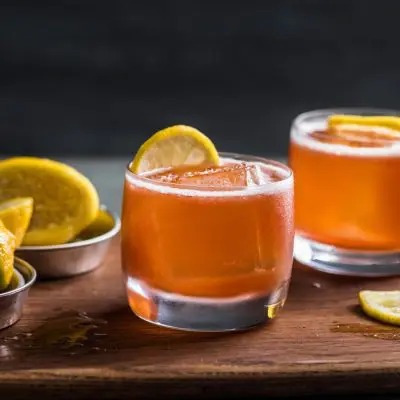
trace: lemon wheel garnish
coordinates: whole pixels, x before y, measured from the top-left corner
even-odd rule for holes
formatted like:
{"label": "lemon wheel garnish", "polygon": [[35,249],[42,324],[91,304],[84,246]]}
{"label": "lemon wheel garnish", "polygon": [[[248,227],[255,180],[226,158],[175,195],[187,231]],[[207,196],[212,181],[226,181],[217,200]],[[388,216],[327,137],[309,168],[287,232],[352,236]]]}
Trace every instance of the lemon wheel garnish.
{"label": "lemon wheel garnish", "polygon": [[73,239],[80,232],[92,223],[98,215],[99,207],[99,196],[94,186],[89,179],[72,167],[60,162],[43,158],[29,157],[13,157],[0,161],[0,202],[19,197],[33,197],[33,212],[28,229],[23,239],[22,245],[52,245],[65,243]]}
{"label": "lemon wheel garnish", "polygon": [[219,155],[213,143],[208,137],[198,130],[192,127],[184,125],[175,125],[159,131],[154,134],[140,147],[133,160],[130,166],[131,171],[138,174],[153,170],[173,167],[185,165],[199,165],[205,163],[209,163],[215,165],[219,165]]}
{"label": "lemon wheel garnish", "polygon": [[392,116],[368,116],[340,114],[335,114],[329,116],[327,120],[328,127],[337,129],[344,128],[358,127],[359,129],[364,128],[368,128],[372,130],[378,128],[386,128],[385,134],[390,133],[393,137],[400,138],[400,117]]}
{"label": "lemon wheel garnish", "polygon": [[10,200],[0,203],[0,219],[3,223],[6,228],[15,236],[15,242],[16,248],[20,246],[22,242],[27,230],[29,226],[32,215],[33,209],[33,198],[29,197],[25,197],[21,198],[14,198]]}
{"label": "lemon wheel garnish", "polygon": [[383,322],[394,325],[400,325],[400,291],[395,290],[389,291],[384,291],[364,290],[359,292],[359,298],[360,304],[364,312],[370,317]]}

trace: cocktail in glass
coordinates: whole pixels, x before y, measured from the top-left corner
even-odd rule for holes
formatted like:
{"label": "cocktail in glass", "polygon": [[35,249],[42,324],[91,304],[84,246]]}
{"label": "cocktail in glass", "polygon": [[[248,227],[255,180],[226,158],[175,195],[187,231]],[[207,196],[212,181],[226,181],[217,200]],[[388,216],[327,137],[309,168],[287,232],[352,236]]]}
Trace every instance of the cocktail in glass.
{"label": "cocktail in glass", "polygon": [[274,317],[285,301],[292,268],[294,231],[293,222],[293,180],[291,170],[285,165],[261,158],[223,153],[220,166],[189,166],[140,174],[133,174],[128,167],[126,171],[122,215],[122,261],[129,304],[134,313],[142,319],[161,325],[185,330],[218,331],[245,329],[261,324]]}
{"label": "cocktail in glass", "polygon": [[400,272],[400,134],[383,128],[349,126],[340,130],[333,130],[327,126],[328,117],[332,115],[390,116],[397,115],[395,111],[371,109],[330,109],[307,112],[297,117],[292,124],[290,144],[290,163],[295,179],[295,226],[296,230],[295,243],[295,258],[302,263],[323,271],[340,274],[377,276],[396,274]]}

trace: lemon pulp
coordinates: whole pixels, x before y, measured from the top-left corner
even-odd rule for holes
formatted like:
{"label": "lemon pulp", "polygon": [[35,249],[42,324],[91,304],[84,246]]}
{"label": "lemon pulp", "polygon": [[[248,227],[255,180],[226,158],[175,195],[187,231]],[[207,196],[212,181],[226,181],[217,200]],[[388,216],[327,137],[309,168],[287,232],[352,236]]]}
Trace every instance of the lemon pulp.
{"label": "lemon pulp", "polygon": [[33,209],[33,198],[29,197],[15,198],[0,203],[0,219],[3,223],[6,228],[15,236],[15,246],[19,247],[21,244],[29,226],[32,215]]}

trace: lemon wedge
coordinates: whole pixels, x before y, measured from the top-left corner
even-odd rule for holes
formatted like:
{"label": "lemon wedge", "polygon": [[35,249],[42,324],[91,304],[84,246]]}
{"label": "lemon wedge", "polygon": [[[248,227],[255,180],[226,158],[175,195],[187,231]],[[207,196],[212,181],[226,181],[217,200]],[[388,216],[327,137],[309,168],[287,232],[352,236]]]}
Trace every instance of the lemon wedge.
{"label": "lemon wedge", "polygon": [[363,290],[359,292],[359,298],[360,304],[364,312],[370,317],[383,322],[394,325],[400,325],[400,291],[395,290],[391,291],[383,291]]}
{"label": "lemon wedge", "polygon": [[371,130],[375,128],[385,128],[385,134],[391,133],[392,136],[400,138],[400,117],[392,116],[368,116],[340,114],[335,114],[329,116],[327,120],[328,127],[333,128],[346,128],[344,127],[355,129],[370,128]]}
{"label": "lemon wedge", "polygon": [[21,244],[28,228],[31,220],[33,209],[33,198],[29,197],[23,197],[21,198],[14,198],[10,200],[0,203],[0,219],[3,223],[6,229],[8,229],[15,237],[15,246],[19,247]]}
{"label": "lemon wedge", "polygon": [[101,235],[111,230],[114,226],[115,222],[113,218],[106,210],[100,209],[98,214],[95,220],[85,229],[78,235],[78,240],[84,240],[93,238]]}
{"label": "lemon wedge", "polygon": [[100,207],[98,194],[93,184],[85,176],[69,165],[50,159],[31,157],[13,157],[0,161],[0,202],[19,197],[33,197],[33,211],[29,226],[23,240],[22,245],[53,245],[65,243],[73,239],[80,232],[92,223],[97,216]]}
{"label": "lemon wedge", "polygon": [[4,224],[0,221],[0,292],[4,291],[9,285],[12,279],[13,274],[14,270],[14,254],[16,246],[15,245],[15,239],[14,235],[5,228]]}
{"label": "lemon wedge", "polygon": [[204,134],[195,128],[184,125],[175,125],[159,131],[154,134],[140,147],[133,160],[130,166],[131,171],[138,174],[157,169],[187,165],[199,165],[205,163],[209,163],[215,165],[219,165],[219,155],[212,141]]}

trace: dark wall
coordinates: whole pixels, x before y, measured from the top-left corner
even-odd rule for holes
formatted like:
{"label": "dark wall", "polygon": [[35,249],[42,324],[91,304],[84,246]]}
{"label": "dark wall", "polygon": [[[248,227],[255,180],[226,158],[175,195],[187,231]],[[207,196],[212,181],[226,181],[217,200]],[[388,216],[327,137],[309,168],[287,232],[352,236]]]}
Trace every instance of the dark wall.
{"label": "dark wall", "polygon": [[314,108],[334,106],[362,105],[400,108],[400,65],[399,26],[400,2],[380,0],[227,1],[152,0],[142,1],[55,1],[25,0],[0,4],[0,154],[75,155],[106,155],[131,154],[153,132],[168,125],[182,123],[194,125],[213,138],[219,149],[273,155],[286,155],[290,121],[297,113]]}

